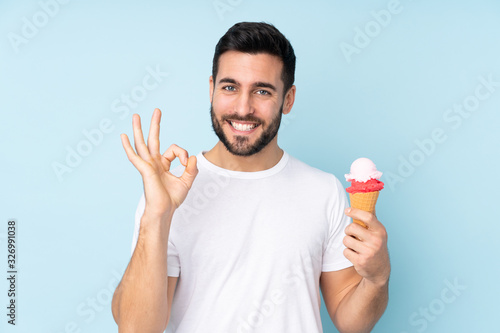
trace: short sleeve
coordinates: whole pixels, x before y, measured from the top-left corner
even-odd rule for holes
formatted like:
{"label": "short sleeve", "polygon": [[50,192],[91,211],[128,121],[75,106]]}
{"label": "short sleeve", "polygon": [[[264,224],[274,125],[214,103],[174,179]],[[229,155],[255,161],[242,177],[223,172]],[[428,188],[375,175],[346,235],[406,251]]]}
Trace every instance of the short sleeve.
{"label": "short sleeve", "polygon": [[322,271],[326,272],[340,270],[352,266],[352,263],[344,256],[343,252],[346,247],[343,243],[343,238],[346,236],[344,231],[347,225],[351,223],[351,218],[344,214],[344,210],[349,206],[344,188],[338,179],[335,177],[335,182],[336,190],[334,194],[334,198],[329,218],[329,231],[327,240],[323,255]]}
{"label": "short sleeve", "polygon": [[[168,267],[167,265],[168,276],[177,277],[180,275],[180,265],[179,254],[176,248],[171,239],[172,231],[169,235],[167,254],[168,253],[167,259]],[[135,215],[135,223],[132,243],[131,252],[131,257],[135,250],[139,236],[141,219],[145,209],[145,197],[143,193],[137,207]]]}

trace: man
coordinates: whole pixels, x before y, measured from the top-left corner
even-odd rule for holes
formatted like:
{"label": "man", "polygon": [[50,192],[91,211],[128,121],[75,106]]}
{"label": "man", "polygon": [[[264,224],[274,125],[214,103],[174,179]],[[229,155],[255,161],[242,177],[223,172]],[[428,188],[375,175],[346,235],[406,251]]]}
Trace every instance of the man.
{"label": "man", "polygon": [[[147,145],[144,141],[139,116],[133,116],[135,152],[126,135],[122,134],[122,142],[129,159],[143,176],[144,195],[137,209],[132,258],[113,297],[112,310],[120,332],[190,332],[296,332],[307,333],[322,332],[320,313],[320,286],[331,319],[341,332],[369,332],[383,313],[387,305],[390,268],[385,227],[371,213],[348,208],[345,193],[339,181],[332,175],[308,166],[284,152],[277,144],[277,134],[282,114],[288,114],[293,106],[296,89],[294,85],[295,55],[289,41],[272,25],[261,23],[238,23],[228,30],[216,46],[210,83],[210,94],[212,125],[220,141],[210,150],[191,157],[183,148],[173,145],[162,155],[159,151],[159,127],[161,114],[157,108],[153,114]],[[183,165],[170,172],[170,164],[177,157]],[[349,216],[364,221],[368,229],[350,222]]]}

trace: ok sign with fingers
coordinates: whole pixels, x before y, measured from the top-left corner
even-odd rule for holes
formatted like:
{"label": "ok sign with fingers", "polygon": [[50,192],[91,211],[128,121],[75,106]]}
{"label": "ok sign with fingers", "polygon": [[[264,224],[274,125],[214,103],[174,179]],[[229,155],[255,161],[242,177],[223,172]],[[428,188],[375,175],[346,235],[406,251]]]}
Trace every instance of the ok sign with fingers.
{"label": "ok sign with fingers", "polygon": [[[126,134],[121,134],[121,141],[128,158],[140,173],[143,180],[146,203],[144,214],[153,217],[161,217],[172,214],[180,205],[186,197],[198,172],[195,156],[189,156],[187,151],[173,144],[163,154],[160,154],[159,132],[160,128],[161,112],[159,109],[155,109],[152,117],[147,146],[144,140],[139,114],[133,114],[133,130],[135,149],[134,151]],[[170,166],[177,156],[180,162],[185,168],[183,174],[179,177],[174,176],[170,171]]]}

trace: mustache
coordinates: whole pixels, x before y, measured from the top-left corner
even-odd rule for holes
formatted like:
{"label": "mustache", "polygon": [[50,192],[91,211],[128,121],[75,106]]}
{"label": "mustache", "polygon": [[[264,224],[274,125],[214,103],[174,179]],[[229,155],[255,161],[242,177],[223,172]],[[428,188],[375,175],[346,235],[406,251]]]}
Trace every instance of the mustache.
{"label": "mustache", "polygon": [[231,120],[240,121],[244,121],[253,122],[258,124],[262,124],[262,120],[252,115],[242,116],[235,114],[231,115],[225,115],[221,117],[221,120],[224,121]]}

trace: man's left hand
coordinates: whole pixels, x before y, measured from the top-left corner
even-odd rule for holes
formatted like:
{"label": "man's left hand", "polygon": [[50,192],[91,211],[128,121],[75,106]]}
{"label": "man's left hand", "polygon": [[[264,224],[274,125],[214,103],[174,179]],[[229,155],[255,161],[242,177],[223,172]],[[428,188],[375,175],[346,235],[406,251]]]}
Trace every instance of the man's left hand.
{"label": "man's left hand", "polygon": [[367,229],[358,224],[352,223],[345,228],[346,237],[344,237],[343,244],[347,247],[344,251],[345,257],[352,262],[359,275],[375,285],[380,286],[387,284],[391,270],[387,245],[387,233],[385,227],[378,220],[374,214],[361,210],[353,208],[347,208],[344,213],[350,217],[360,220],[366,224]]}

